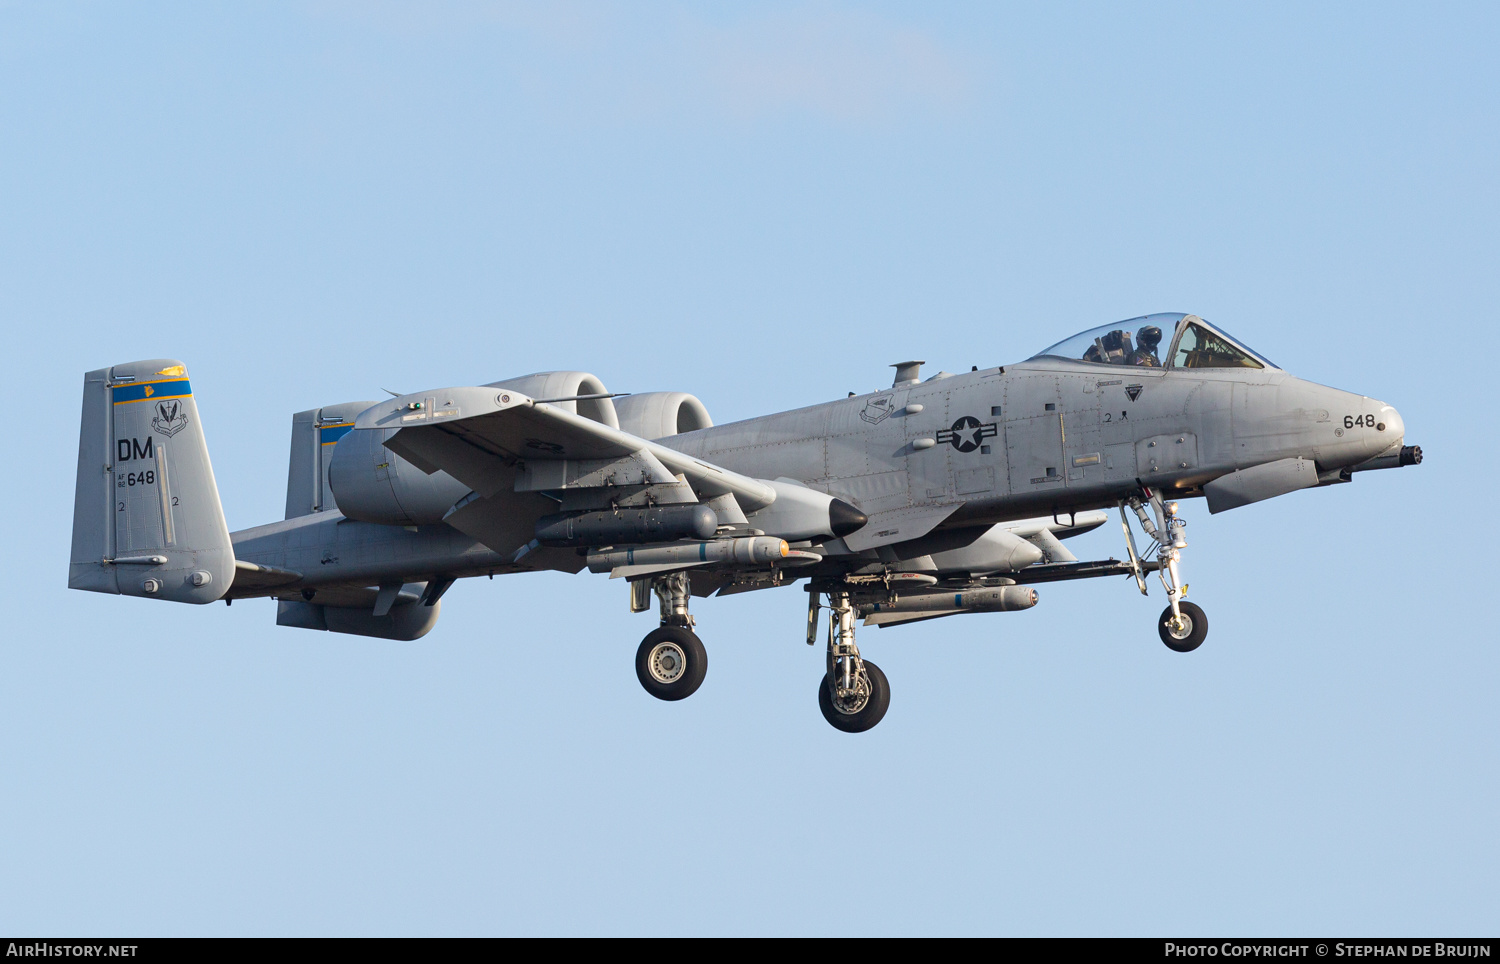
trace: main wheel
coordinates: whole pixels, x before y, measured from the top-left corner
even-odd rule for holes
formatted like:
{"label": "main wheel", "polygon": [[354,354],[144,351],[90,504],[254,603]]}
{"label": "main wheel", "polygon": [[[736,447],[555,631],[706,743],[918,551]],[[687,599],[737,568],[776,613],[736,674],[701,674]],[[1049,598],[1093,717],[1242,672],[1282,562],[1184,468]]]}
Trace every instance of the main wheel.
{"label": "main wheel", "polygon": [[1199,647],[1205,639],[1208,631],[1208,623],[1204,611],[1197,605],[1185,601],[1178,604],[1182,618],[1182,624],[1174,627],[1172,609],[1169,605],[1163,612],[1158,623],[1159,633],[1162,641],[1169,648],[1177,652],[1184,653],[1192,651]]}
{"label": "main wheel", "polygon": [[819,686],[819,706],[826,720],[837,729],[847,732],[861,732],[871,729],[881,721],[888,710],[890,695],[889,685],[885,675],[875,663],[863,660],[865,672],[857,683],[855,696],[840,700],[835,698],[828,674],[821,680]]}
{"label": "main wheel", "polygon": [[681,700],[693,694],[701,685],[706,675],[707,655],[704,645],[695,634],[683,627],[663,626],[649,633],[640,644],[636,656],[636,668],[639,680],[646,691],[656,698],[667,701]]}

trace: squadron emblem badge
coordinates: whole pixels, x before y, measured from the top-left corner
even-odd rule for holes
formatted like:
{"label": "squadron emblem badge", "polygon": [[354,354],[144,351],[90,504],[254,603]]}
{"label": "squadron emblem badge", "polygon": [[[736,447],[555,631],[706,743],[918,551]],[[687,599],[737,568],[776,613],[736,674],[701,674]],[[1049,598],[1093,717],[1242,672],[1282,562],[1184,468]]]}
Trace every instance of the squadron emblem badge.
{"label": "squadron emblem badge", "polygon": [[893,410],[893,397],[889,395],[882,395],[869,400],[860,413],[862,419],[868,423],[875,424],[890,416]]}
{"label": "squadron emblem badge", "polygon": [[157,416],[152,419],[152,427],[154,431],[168,437],[174,435],[188,424],[188,419],[181,409],[181,401],[171,400],[156,403]]}

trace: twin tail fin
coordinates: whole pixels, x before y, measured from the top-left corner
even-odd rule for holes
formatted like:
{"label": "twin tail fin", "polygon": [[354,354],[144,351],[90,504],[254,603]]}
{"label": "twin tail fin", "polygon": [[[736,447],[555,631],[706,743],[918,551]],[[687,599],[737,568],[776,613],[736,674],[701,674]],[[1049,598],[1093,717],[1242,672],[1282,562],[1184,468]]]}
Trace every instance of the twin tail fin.
{"label": "twin tail fin", "polygon": [[87,373],[84,380],[69,578],[69,588],[192,603],[214,602],[228,590],[234,578],[235,560],[186,366],[174,359],[154,359],[113,366]]}

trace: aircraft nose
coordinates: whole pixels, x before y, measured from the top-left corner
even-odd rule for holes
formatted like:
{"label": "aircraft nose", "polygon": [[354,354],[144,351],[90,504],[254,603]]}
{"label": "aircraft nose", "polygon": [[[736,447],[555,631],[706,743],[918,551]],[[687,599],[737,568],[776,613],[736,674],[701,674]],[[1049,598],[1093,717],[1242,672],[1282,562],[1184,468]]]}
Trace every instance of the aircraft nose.
{"label": "aircraft nose", "polygon": [[1404,421],[1398,411],[1393,407],[1384,403],[1376,403],[1379,407],[1377,414],[1377,429],[1384,425],[1382,432],[1392,441],[1404,439],[1405,431]]}
{"label": "aircraft nose", "polygon": [[1393,406],[1377,400],[1364,397],[1364,418],[1357,415],[1353,418],[1354,429],[1351,434],[1359,452],[1363,458],[1372,458],[1384,454],[1402,442],[1405,432],[1404,420]]}

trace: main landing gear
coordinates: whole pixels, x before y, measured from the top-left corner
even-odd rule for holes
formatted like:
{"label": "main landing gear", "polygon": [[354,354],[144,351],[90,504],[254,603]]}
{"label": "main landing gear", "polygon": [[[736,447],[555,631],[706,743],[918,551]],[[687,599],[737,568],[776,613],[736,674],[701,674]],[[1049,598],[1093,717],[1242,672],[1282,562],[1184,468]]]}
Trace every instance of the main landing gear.
{"label": "main landing gear", "polygon": [[632,609],[639,611],[646,608],[644,595],[654,590],[660,602],[661,626],[644,637],[636,653],[636,671],[643,688],[654,697],[667,701],[682,700],[692,695],[702,684],[706,675],[708,661],[705,646],[692,630],[695,621],[688,612],[690,593],[689,576],[683,572],[675,572],[641,581],[640,586],[632,585]]}
{"label": "main landing gear", "polygon": [[1187,653],[1197,649],[1207,637],[1208,625],[1206,615],[1200,607],[1186,601],[1188,586],[1181,579],[1179,568],[1181,552],[1187,545],[1184,532],[1186,523],[1179,515],[1177,502],[1164,502],[1159,491],[1142,488],[1140,496],[1133,496],[1119,505],[1132,570],[1142,595],[1148,594],[1144,573],[1125,511],[1126,504],[1132,509],[1146,535],[1154,540],[1153,547],[1157,556],[1158,572],[1170,602],[1158,620],[1159,635],[1163,643],[1175,652]]}
{"label": "main landing gear", "polygon": [[[830,592],[828,608],[830,612],[826,672],[819,685],[818,704],[826,720],[837,729],[847,732],[861,732],[871,729],[883,719],[889,707],[890,691],[886,676],[875,663],[862,658],[855,643],[855,612],[847,592]],[[817,632],[817,612],[820,606],[818,593],[811,593],[808,620],[808,645],[815,645]]]}
{"label": "main landing gear", "polygon": [[[648,610],[652,592],[658,597],[661,626],[645,636],[636,653],[636,673],[644,689],[653,696],[664,701],[682,700],[695,693],[705,679],[708,663],[706,649],[692,629],[696,622],[688,612],[691,585],[687,573],[679,572],[644,578],[632,584],[631,609],[637,612]],[[818,633],[818,611],[824,607],[830,611],[825,675],[819,684],[818,703],[829,724],[844,732],[860,732],[871,729],[881,721],[889,708],[890,690],[886,676],[875,663],[862,658],[855,642],[855,608],[847,591],[829,591],[827,607],[820,605],[821,593],[810,593],[807,643],[814,646]]]}

